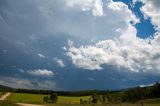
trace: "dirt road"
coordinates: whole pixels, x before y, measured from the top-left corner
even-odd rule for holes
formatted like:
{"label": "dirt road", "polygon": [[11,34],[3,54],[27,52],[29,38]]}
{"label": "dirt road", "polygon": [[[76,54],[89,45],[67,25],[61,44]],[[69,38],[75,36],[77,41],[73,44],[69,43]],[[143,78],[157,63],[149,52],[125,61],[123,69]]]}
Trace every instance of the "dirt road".
{"label": "dirt road", "polygon": [[17,105],[24,106],[44,106],[46,105],[41,105],[31,104],[21,103],[17,103]]}
{"label": "dirt road", "polygon": [[0,97],[0,101],[1,101],[5,100],[9,95],[10,97],[11,93],[9,92],[5,94]]}

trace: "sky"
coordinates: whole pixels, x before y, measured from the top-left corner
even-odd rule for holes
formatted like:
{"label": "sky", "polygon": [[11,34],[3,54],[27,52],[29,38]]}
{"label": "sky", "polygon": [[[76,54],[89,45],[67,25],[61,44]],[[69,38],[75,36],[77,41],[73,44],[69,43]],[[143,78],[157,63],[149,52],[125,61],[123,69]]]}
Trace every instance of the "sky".
{"label": "sky", "polygon": [[61,90],[71,91],[80,90],[90,90],[94,89],[101,90],[114,90],[138,86],[142,86],[155,83],[156,81],[160,81],[160,6],[160,0],[0,0],[0,84],[16,88],[38,89]]}

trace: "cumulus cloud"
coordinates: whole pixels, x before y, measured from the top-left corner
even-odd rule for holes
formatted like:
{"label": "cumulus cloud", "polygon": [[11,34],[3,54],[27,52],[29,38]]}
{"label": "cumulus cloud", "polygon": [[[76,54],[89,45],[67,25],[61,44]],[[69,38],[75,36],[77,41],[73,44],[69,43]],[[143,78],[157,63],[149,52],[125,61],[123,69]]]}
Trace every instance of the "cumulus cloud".
{"label": "cumulus cloud", "polygon": [[[153,72],[160,73],[160,66],[159,68],[160,60],[160,49],[159,45],[160,39],[160,34],[158,33],[152,38],[142,39],[136,36],[137,32],[137,31],[134,26],[130,23],[130,18],[132,17],[136,24],[138,21],[134,15],[126,6],[126,5],[120,2],[114,3],[116,2],[110,2],[108,6],[111,9],[117,13],[117,12],[123,14],[126,21],[127,28],[125,29],[121,28],[121,27],[116,30],[116,31],[120,32],[120,36],[115,38],[116,39],[104,40],[100,41],[93,45],[89,45],[77,47],[76,48],[70,40],[69,44],[69,46],[67,54],[71,59],[73,63],[74,64],[80,68],[82,68],[92,70],[99,70],[103,69],[102,65],[111,65],[115,67],[120,70],[126,70],[134,72]],[[127,14],[129,15],[127,17],[126,13]]]}
{"label": "cumulus cloud", "polygon": [[30,74],[34,76],[41,76],[50,77],[55,75],[53,72],[46,69],[38,69],[34,70],[31,70],[27,71],[29,75]]}
{"label": "cumulus cloud", "polygon": [[128,24],[128,22],[132,22],[134,24],[139,23],[139,19],[132,13],[133,12],[128,9],[128,5],[127,5],[122,2],[114,2],[111,0],[109,1],[111,2],[108,2],[107,6],[110,10],[111,12],[112,10],[113,14],[117,14],[122,16],[120,17],[123,17],[123,21],[126,21]]}
{"label": "cumulus cloud", "polygon": [[159,19],[160,15],[160,11],[159,13],[160,9],[160,1],[158,0],[135,0],[135,2],[138,1],[140,1],[144,3],[144,4],[141,9],[141,10],[144,14],[147,19],[147,17],[151,18],[152,24],[155,25],[156,29],[159,30],[160,30],[160,17]]}
{"label": "cumulus cloud", "polygon": [[72,45],[69,46],[68,53],[66,54],[71,57],[73,64],[81,68],[93,70],[98,69],[96,70],[101,70],[102,68],[102,66],[100,65],[106,64],[115,66],[119,69],[124,69],[136,72],[141,72],[139,71],[148,72],[155,72],[160,73],[160,66],[159,68],[160,60],[160,49],[159,45],[160,39],[160,35],[156,35],[152,40],[151,38],[145,39],[135,38],[137,39],[130,39],[133,41],[128,42],[128,39],[106,40],[97,42],[95,45],[80,46],[82,47],[77,48]]}
{"label": "cumulus cloud", "polygon": [[40,53],[36,54],[41,58],[45,58],[45,55],[44,55]]}
{"label": "cumulus cloud", "polygon": [[92,11],[92,14],[95,16],[103,16],[104,15],[103,8],[103,2],[100,0],[66,0],[67,2],[66,1],[67,5],[67,6],[72,7],[77,7],[77,6],[81,8],[83,12],[84,11]]}
{"label": "cumulus cloud", "polygon": [[[0,14],[6,20],[0,25],[1,29],[1,36],[6,39],[11,43],[15,43],[18,39],[26,45],[24,46],[20,45],[26,50],[34,51],[39,43],[41,36],[58,36],[56,35],[63,36],[68,36],[77,38],[80,40],[85,39],[89,40],[94,38],[101,39],[112,38],[119,34],[119,32],[114,31],[120,27],[125,29],[127,27],[126,23],[127,17],[130,21],[134,18],[129,14],[132,12],[127,10],[127,5],[120,3],[116,7],[120,6],[124,8],[123,11],[115,12],[113,5],[108,6],[109,2],[111,5],[113,1],[107,0],[104,2],[101,0],[47,0],[44,2],[43,0],[37,1],[28,0],[23,2],[18,0],[14,1],[5,0],[5,5],[1,6],[1,10]],[[23,7],[19,6],[16,2],[23,5]],[[122,12],[127,13],[126,16]],[[6,26],[10,23],[10,27]],[[43,46],[38,47],[43,49]],[[10,17],[6,19],[5,17]],[[9,36],[12,34],[14,36]]]}
{"label": "cumulus cloud", "polygon": [[65,66],[64,62],[60,59],[57,59],[56,61],[59,66],[61,67],[65,67]]}

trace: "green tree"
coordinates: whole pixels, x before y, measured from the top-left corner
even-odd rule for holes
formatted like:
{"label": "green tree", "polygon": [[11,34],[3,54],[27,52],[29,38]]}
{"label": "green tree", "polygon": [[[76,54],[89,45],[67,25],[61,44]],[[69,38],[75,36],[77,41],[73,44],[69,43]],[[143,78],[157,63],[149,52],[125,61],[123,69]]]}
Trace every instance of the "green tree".
{"label": "green tree", "polygon": [[56,93],[52,93],[50,96],[50,98],[51,102],[56,103],[58,98],[58,97]]}
{"label": "green tree", "polygon": [[83,104],[84,103],[83,99],[80,99],[80,104]]}

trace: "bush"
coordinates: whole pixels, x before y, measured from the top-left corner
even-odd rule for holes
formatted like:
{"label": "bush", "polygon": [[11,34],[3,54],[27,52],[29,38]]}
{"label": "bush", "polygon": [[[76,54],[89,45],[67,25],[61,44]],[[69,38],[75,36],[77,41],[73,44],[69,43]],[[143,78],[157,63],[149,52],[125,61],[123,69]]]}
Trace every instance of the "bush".
{"label": "bush", "polygon": [[56,103],[58,98],[58,97],[56,93],[52,93],[50,96],[50,98],[51,102]]}

